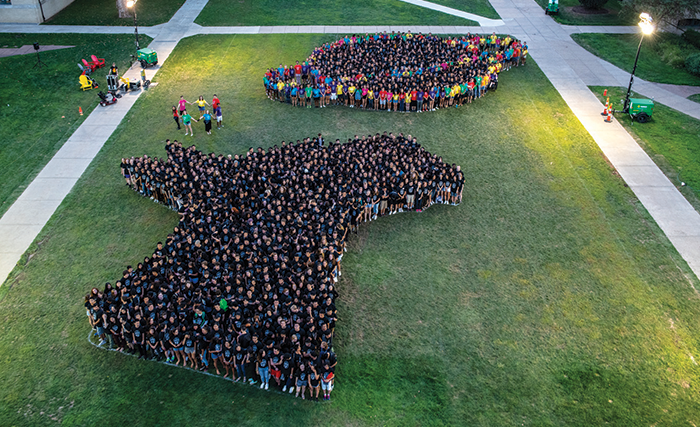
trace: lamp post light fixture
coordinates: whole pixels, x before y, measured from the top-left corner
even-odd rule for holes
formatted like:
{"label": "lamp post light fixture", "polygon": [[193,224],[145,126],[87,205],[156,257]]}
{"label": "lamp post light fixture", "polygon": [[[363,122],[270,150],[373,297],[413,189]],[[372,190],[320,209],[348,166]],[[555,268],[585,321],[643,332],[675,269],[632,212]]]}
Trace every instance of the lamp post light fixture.
{"label": "lamp post light fixture", "polygon": [[636,70],[641,48],[642,42],[645,35],[649,35],[653,33],[654,29],[652,17],[647,13],[640,13],[640,20],[638,24],[641,27],[642,33],[638,47],[634,64],[626,96],[624,103],[623,112],[628,114],[630,106],[630,100],[631,90]]}
{"label": "lamp post light fixture", "polygon": [[137,22],[137,17],[136,10],[135,6],[138,0],[128,0],[126,3],[127,8],[129,8],[133,10],[134,23],[135,31],[135,39],[136,49],[139,50],[140,48],[138,31]]}

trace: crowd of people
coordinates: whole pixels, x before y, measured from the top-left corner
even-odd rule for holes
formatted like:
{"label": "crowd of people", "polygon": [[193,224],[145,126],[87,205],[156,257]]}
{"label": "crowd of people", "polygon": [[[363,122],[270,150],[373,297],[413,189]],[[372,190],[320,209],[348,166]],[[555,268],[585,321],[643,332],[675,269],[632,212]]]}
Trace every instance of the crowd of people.
{"label": "crowd of people", "polygon": [[461,200],[464,178],[459,166],[444,163],[441,158],[426,151],[413,137],[386,133],[327,143],[322,136],[276,145],[268,150],[251,147],[245,156],[206,155],[192,146],[186,149],[179,142],[166,142],[167,159],[144,157],[122,159],[121,170],[127,184],[140,194],[179,212],[179,223],[163,243],[159,241],[154,252],[135,267],[128,266],[117,281],[92,290],[84,297],[87,313],[100,345],[201,370],[213,369],[236,381],[260,382],[260,388],[268,389],[272,379],[274,387],[302,397],[330,399],[336,358],[332,350],[336,316],[336,285],[348,234],[365,221],[407,210],[420,211],[435,203],[458,204]]}
{"label": "crowd of people", "polygon": [[508,36],[467,34],[461,37],[442,38],[431,34],[385,33],[360,36],[352,35],[314,49],[313,53],[301,64],[297,61],[295,65],[268,69],[263,79],[268,98],[296,106],[324,108],[329,105],[344,105],[353,108],[406,112],[423,112],[470,103],[498,87],[498,74],[515,66],[524,65],[527,58],[527,44]]}
{"label": "crowd of people", "polygon": [[[201,96],[194,102],[187,101],[184,96],[181,96],[177,106],[172,105],[172,116],[177,125],[177,129],[181,130],[181,122],[185,129],[185,136],[189,135],[193,137],[192,121],[196,122],[203,121],[206,133],[211,135],[212,125],[212,121],[216,119],[217,129],[223,128],[221,105],[220,99],[214,93],[211,105]],[[199,119],[195,119],[187,110],[187,104],[197,106],[199,115]],[[211,112],[207,107],[212,107]]]}

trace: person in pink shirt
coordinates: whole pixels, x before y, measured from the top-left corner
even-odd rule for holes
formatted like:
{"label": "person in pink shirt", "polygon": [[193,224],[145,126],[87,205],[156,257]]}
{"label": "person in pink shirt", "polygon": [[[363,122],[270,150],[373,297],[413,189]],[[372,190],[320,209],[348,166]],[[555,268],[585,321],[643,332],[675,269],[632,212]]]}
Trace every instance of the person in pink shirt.
{"label": "person in pink shirt", "polygon": [[189,104],[193,104],[190,102],[185,100],[183,95],[182,97],[181,95],[179,102],[179,112],[181,117],[186,109],[186,105]]}

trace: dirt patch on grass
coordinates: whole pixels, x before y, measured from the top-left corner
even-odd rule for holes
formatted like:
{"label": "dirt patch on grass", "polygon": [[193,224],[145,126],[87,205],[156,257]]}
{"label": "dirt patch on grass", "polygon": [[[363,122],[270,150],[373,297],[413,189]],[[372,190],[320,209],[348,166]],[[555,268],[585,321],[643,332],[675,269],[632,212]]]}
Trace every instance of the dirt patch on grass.
{"label": "dirt patch on grass", "polygon": [[459,297],[460,304],[464,306],[468,306],[472,300],[480,298],[482,296],[481,294],[468,291],[464,291],[466,292],[461,293]]}

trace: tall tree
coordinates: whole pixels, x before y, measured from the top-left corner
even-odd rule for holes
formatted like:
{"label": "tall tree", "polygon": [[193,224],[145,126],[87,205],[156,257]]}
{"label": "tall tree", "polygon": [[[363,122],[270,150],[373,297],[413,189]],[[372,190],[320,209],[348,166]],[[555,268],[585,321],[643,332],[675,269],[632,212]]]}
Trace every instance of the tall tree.
{"label": "tall tree", "polygon": [[622,13],[637,16],[643,12],[650,13],[655,22],[677,26],[679,20],[686,18],[692,18],[700,14],[700,0],[622,0]]}

